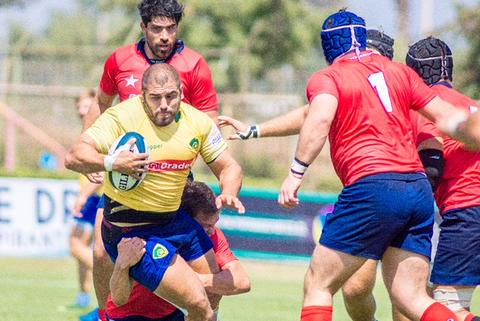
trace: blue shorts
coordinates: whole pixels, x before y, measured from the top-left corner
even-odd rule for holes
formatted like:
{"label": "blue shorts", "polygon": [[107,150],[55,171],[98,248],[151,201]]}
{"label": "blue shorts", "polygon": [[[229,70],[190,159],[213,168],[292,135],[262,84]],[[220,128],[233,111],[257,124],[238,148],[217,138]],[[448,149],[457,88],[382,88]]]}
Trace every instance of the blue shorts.
{"label": "blue shorts", "polygon": [[99,201],[97,205],[97,209],[104,209],[105,207],[105,200],[106,202],[105,196],[103,193],[102,196],[101,196]]}
{"label": "blue shorts", "polygon": [[179,209],[177,213],[171,220],[162,225],[158,224],[152,224],[136,227],[118,227],[113,225],[104,219],[102,223],[102,237],[106,251],[114,262],[118,256],[117,245],[123,237],[138,237],[143,239],[147,242],[146,247],[146,252],[141,261],[130,269],[130,276],[153,292],[157,288],[176,253],[187,261],[192,261],[200,257],[213,248],[212,242],[201,226],[189,215],[183,209]]}
{"label": "blue shorts", "polygon": [[119,318],[110,318],[107,313],[106,318],[110,321],[185,321],[185,317],[183,313],[178,309],[171,314],[167,316],[160,318],[150,318],[139,315],[125,316],[127,317]]}
{"label": "blue shorts", "polygon": [[388,247],[392,246],[429,257],[431,253],[431,238],[433,230],[434,212],[434,202],[430,186],[426,177],[423,173],[385,173],[367,176],[344,188],[335,205],[333,212],[327,216],[320,240],[320,244],[329,248],[353,255],[371,259],[380,260]]}
{"label": "blue shorts", "polygon": [[98,204],[100,200],[100,196],[96,195],[91,195],[87,200],[84,206],[80,212],[84,216],[80,217],[74,217],[74,219],[80,222],[89,224],[94,227],[97,208],[97,204]]}
{"label": "blue shorts", "polygon": [[443,220],[440,225],[440,233],[438,245],[431,276],[431,282],[435,284],[442,285],[475,286],[480,284],[480,207],[470,207],[472,208],[457,209],[446,212],[443,216]]}

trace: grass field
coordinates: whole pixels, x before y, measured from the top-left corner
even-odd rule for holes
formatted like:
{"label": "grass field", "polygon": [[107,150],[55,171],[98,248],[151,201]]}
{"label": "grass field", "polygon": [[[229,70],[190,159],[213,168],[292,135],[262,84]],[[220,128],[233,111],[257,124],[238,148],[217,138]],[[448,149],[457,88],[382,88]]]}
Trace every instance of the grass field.
{"label": "grass field", "polygon": [[[78,316],[88,310],[80,310],[69,307],[75,297],[77,289],[76,267],[72,259],[29,259],[1,258],[0,263],[0,321],[73,321],[78,320]],[[301,303],[303,276],[308,263],[284,263],[244,260],[243,261],[252,279],[252,289],[250,293],[238,296],[223,298],[220,309],[222,321],[289,321],[298,320]],[[377,320],[390,320],[390,306],[386,291],[380,280],[375,289],[375,295],[377,299]],[[338,294],[335,303],[335,313],[334,320],[342,321],[349,320],[340,297]],[[474,297],[473,305],[473,312],[480,313],[480,294]]]}

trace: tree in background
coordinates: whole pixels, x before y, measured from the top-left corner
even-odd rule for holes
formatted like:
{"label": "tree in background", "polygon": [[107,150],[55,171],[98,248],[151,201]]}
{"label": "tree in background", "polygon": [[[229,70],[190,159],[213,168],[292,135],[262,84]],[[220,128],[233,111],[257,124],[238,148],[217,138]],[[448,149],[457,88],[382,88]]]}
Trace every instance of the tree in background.
{"label": "tree in background", "polygon": [[455,81],[465,94],[475,99],[480,99],[480,32],[480,5],[474,5],[476,6],[463,7],[459,7],[457,23],[460,25],[460,33],[466,38],[468,45],[468,49],[465,53],[466,56],[463,63],[457,67],[454,73]]}
{"label": "tree in background", "polygon": [[[188,46],[197,50],[206,56],[213,71],[217,88],[221,91],[248,91],[251,80],[262,78],[267,71],[288,64],[298,68],[310,61],[319,40],[319,31],[328,6],[334,4],[340,6],[338,1],[247,0],[246,0],[184,0],[186,17],[180,24],[180,38],[184,39]],[[105,12],[121,11],[128,20],[135,22],[130,29],[118,30],[113,38],[118,40],[122,38],[132,41],[140,36],[139,20],[136,8],[139,0],[99,0],[99,7]]]}

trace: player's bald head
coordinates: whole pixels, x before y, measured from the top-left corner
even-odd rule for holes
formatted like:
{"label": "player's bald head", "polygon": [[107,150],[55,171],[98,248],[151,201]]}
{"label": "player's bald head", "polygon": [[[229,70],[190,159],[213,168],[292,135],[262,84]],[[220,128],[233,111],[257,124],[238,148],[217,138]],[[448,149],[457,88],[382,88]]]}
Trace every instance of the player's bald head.
{"label": "player's bald head", "polygon": [[147,68],[143,75],[142,84],[142,88],[144,91],[153,85],[163,86],[170,81],[174,81],[179,89],[181,85],[181,82],[178,73],[175,68],[168,64],[163,63],[161,64],[154,64]]}

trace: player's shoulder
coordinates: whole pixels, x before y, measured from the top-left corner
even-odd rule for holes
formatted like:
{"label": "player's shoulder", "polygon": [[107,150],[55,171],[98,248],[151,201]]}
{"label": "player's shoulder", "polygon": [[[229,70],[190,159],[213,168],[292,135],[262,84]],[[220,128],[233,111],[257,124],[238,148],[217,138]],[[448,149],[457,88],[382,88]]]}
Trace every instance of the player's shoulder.
{"label": "player's shoulder", "polygon": [[184,117],[184,121],[189,125],[187,126],[201,133],[209,131],[214,123],[212,119],[205,113],[190,105],[182,101],[180,108],[181,112],[181,117]]}
{"label": "player's shoulder", "polygon": [[206,120],[210,120],[210,117],[205,113],[196,108],[189,104],[182,101],[180,107],[184,114],[195,121],[202,122]]}
{"label": "player's shoulder", "polygon": [[185,71],[187,72],[193,70],[200,62],[205,61],[205,58],[198,52],[186,46],[184,46],[182,50],[174,56],[174,59],[172,59],[171,64],[175,67],[181,71]]}
{"label": "player's shoulder", "polygon": [[137,117],[143,110],[142,105],[140,99],[140,95],[132,98],[125,100],[112,107],[108,108],[105,113],[108,113],[119,119],[129,119],[133,117]]}
{"label": "player's shoulder", "polygon": [[478,102],[454,88],[451,85],[439,83],[432,86],[432,89],[436,92],[443,98],[445,98],[454,104],[460,105],[464,105],[466,107],[475,106],[479,106]]}
{"label": "player's shoulder", "polygon": [[120,65],[136,57],[141,55],[141,54],[138,50],[136,42],[135,44],[131,44],[123,46],[113,51],[109,58],[109,59],[113,59],[118,63],[116,64]]}

